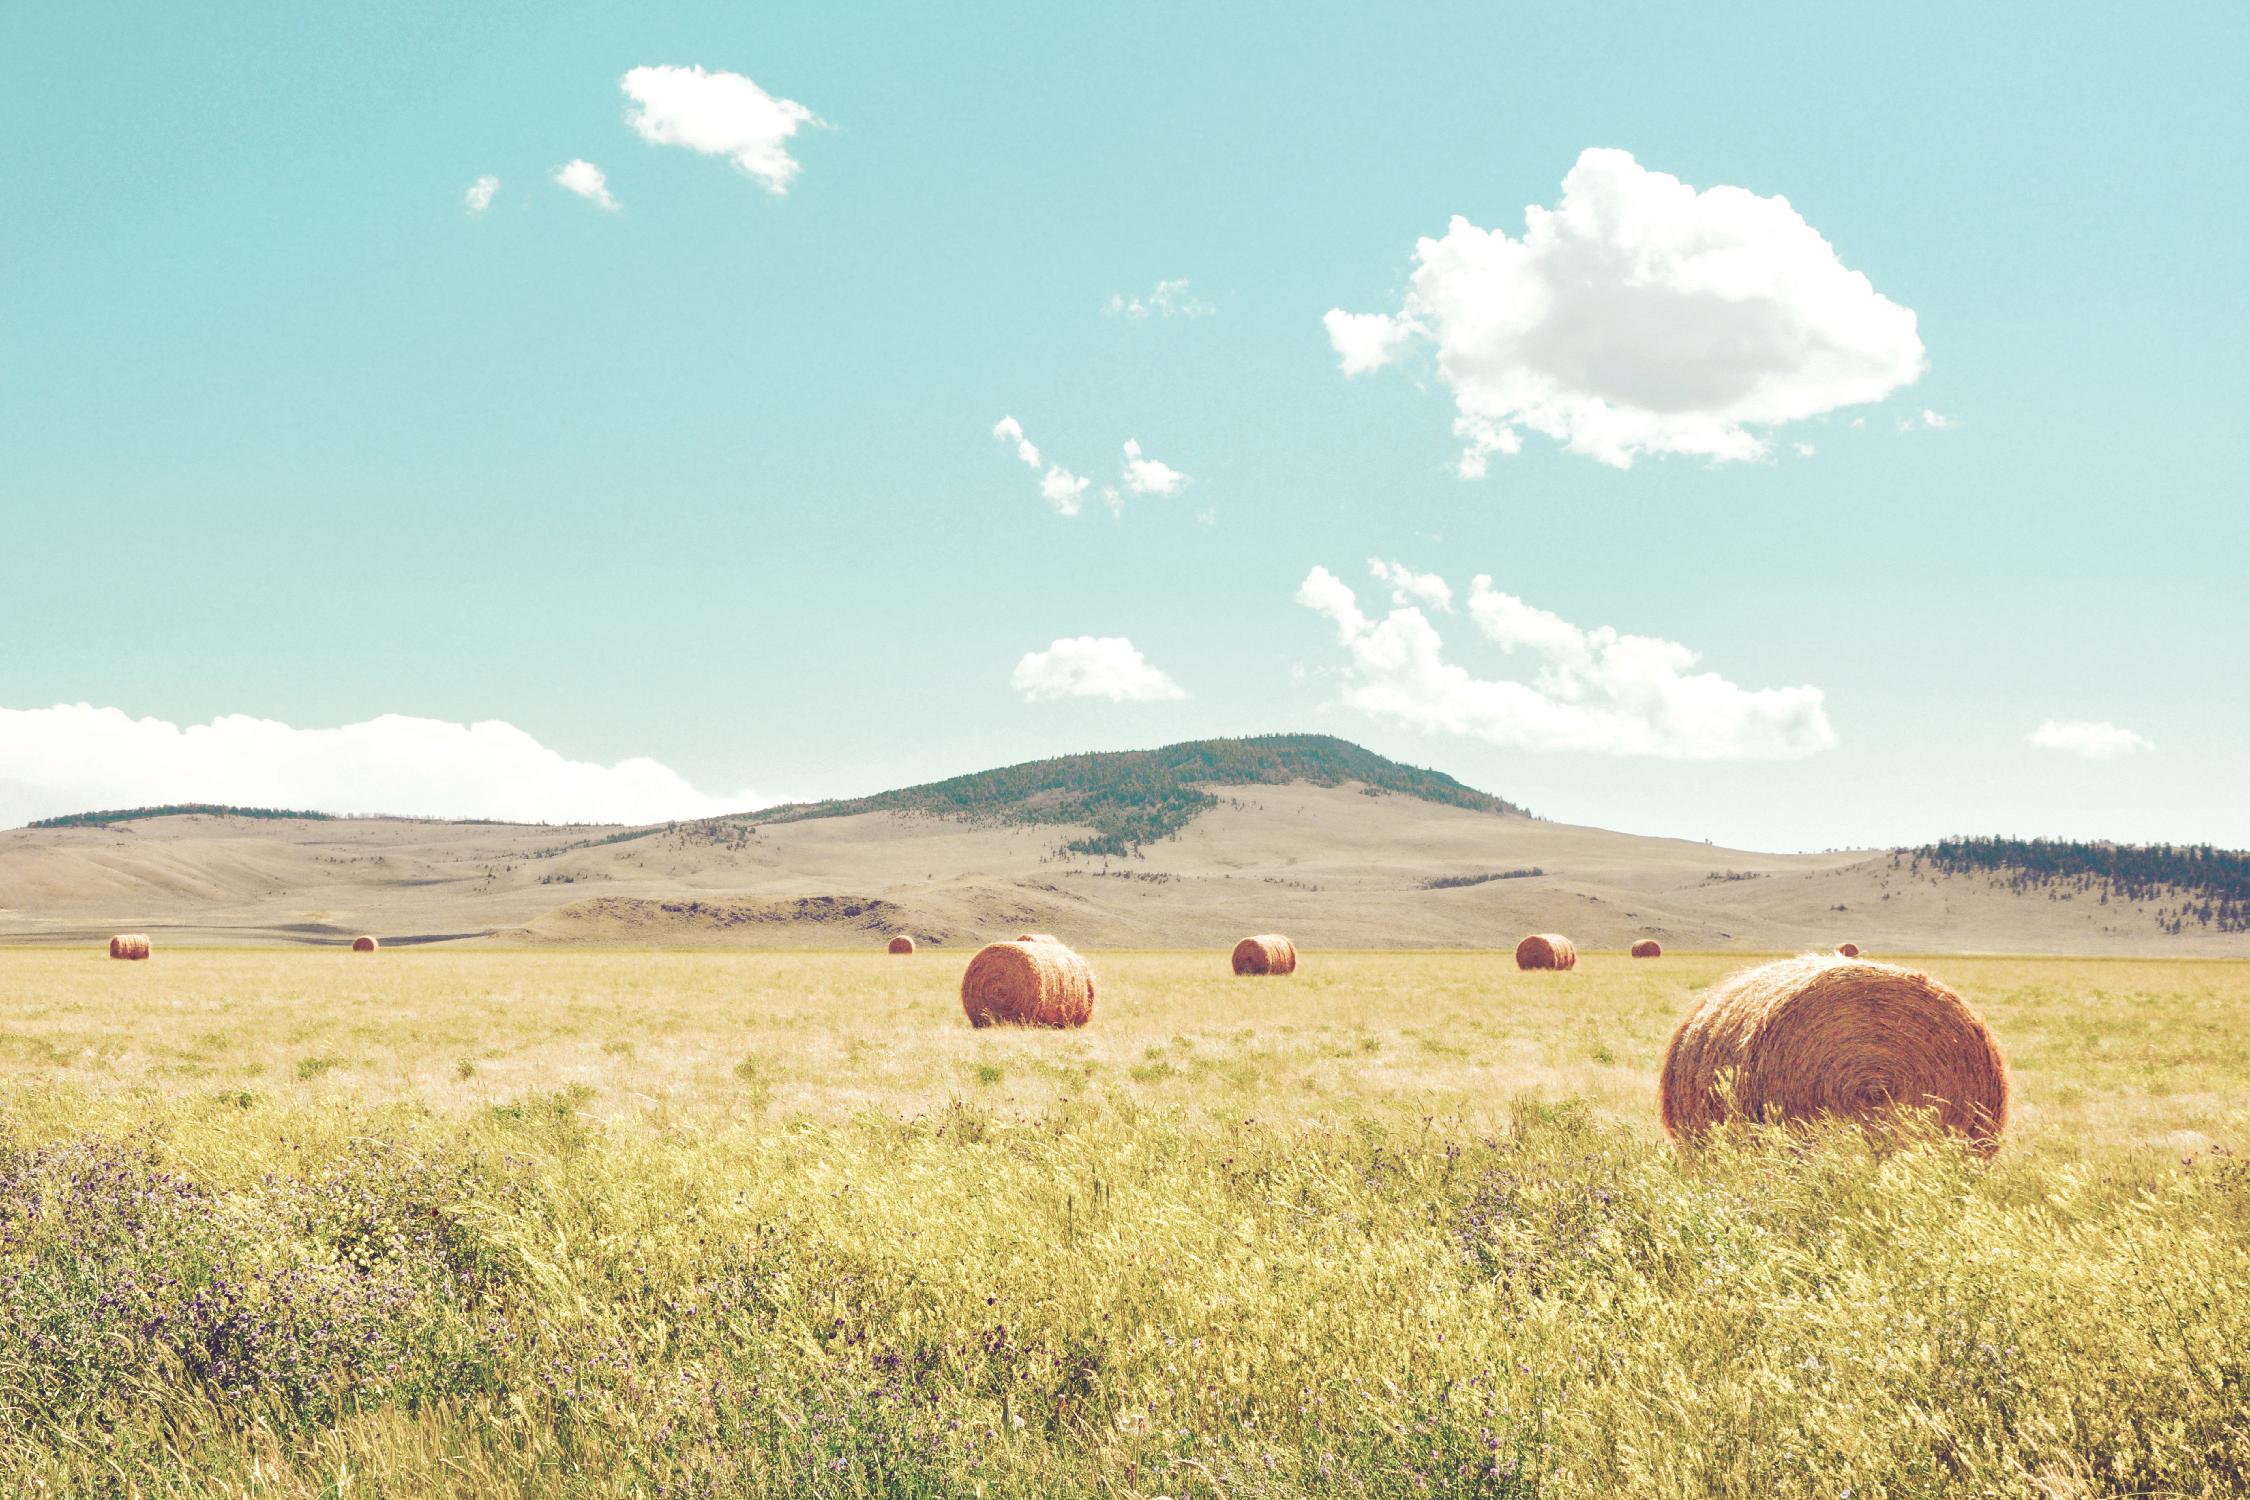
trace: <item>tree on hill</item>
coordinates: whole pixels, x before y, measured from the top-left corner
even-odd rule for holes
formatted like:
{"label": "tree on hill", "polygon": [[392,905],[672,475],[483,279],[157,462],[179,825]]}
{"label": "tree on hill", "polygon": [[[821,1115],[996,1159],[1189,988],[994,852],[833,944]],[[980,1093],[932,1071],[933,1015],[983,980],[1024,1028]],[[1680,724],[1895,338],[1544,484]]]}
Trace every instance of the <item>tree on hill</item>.
{"label": "tree on hill", "polygon": [[1306,783],[1329,787],[1357,781],[1377,793],[1394,793],[1475,811],[1522,815],[1524,810],[1436,771],[1407,766],[1330,735],[1275,735],[1185,742],[1148,751],[1089,753],[1015,765],[863,798],[800,805],[761,812],[758,822],[785,822],[883,811],[934,814],[1009,825],[1062,824],[1088,826],[1093,832],[1063,846],[1075,854],[1122,856],[1176,834],[1196,815],[1218,805],[1209,787]]}

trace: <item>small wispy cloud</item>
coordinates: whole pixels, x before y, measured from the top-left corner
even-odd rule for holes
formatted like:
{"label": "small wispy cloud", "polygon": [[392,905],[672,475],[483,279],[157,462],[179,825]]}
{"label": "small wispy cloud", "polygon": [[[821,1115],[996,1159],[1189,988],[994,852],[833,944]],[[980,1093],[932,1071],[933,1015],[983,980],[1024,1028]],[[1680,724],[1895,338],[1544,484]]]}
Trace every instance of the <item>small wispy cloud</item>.
{"label": "small wispy cloud", "polygon": [[1160,279],[1149,293],[1141,295],[1111,294],[1104,310],[1110,315],[1136,320],[1205,317],[1217,311],[1212,304],[1192,294],[1188,279]]}
{"label": "small wispy cloud", "polygon": [[[1040,475],[1039,488],[1042,497],[1059,516],[1072,517],[1081,513],[1085,496],[1092,487],[1091,480],[1045,458],[1014,416],[1004,416],[992,429],[993,436],[1011,448],[1017,460]],[[1147,454],[1138,440],[1129,439],[1124,442],[1119,482],[1102,488],[1100,497],[1113,512],[1121,512],[1126,495],[1167,497],[1179,494],[1190,481],[1190,476]]]}
{"label": "small wispy cloud", "polygon": [[1019,421],[1012,416],[1004,416],[992,429],[993,436],[1011,447],[1018,461],[1041,475],[1039,486],[1041,496],[1058,515],[1069,517],[1079,514],[1090,480],[1075,474],[1059,465],[1047,465],[1038,448],[1026,435]]}
{"label": "small wispy cloud", "polygon": [[557,185],[605,210],[613,212],[620,210],[620,205],[608,189],[605,174],[599,167],[583,159],[574,159],[553,172],[553,180]]}
{"label": "small wispy cloud", "polygon": [[487,174],[479,177],[469,186],[464,195],[465,210],[469,216],[481,216],[488,210],[501,185],[500,180],[496,175]]}
{"label": "small wispy cloud", "polygon": [[2156,749],[2152,742],[2135,731],[2104,721],[2065,720],[2049,719],[2031,732],[2027,739],[2032,745],[2093,760],[2104,761]]}

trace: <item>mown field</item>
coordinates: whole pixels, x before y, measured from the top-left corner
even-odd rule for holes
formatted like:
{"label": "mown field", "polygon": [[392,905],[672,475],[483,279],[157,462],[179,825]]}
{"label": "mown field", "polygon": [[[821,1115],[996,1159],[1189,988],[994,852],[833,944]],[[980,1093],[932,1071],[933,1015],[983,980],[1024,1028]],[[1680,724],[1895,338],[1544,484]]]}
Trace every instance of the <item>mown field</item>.
{"label": "mown field", "polygon": [[1518,975],[1505,954],[1311,954],[1293,979],[1234,980],[1222,954],[1094,954],[1102,985],[1094,1026],[1073,1034],[971,1032],[954,993],[963,955],[162,951],[146,965],[57,950],[0,951],[0,1494],[214,1496],[1523,1496],[2234,1495],[2250,1482],[2250,968],[2250,964],[2020,959],[1931,960],[1995,1028],[2016,1074],[2016,1125],[1989,1166],[1944,1142],[1830,1132],[1729,1140],[1682,1159],[1654,1123],[1656,1067],[1673,1023],[1741,957],[1589,958],[1569,974]]}

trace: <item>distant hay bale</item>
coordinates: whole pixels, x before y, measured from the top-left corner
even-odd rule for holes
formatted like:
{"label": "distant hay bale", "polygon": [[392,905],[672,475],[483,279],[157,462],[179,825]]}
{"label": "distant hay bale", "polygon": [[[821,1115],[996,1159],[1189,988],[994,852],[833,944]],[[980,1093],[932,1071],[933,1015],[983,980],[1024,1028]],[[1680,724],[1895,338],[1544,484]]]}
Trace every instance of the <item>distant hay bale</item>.
{"label": "distant hay bale", "polygon": [[1572,940],[1558,934],[1544,933],[1525,936],[1516,947],[1515,958],[1520,970],[1546,969],[1565,970],[1575,967],[1577,951]]}
{"label": "distant hay bale", "polygon": [[1029,942],[1060,943],[1060,939],[1052,934],[1026,932],[1017,934],[1014,942]]}
{"label": "distant hay bale", "polygon": [[1643,939],[1631,944],[1630,955],[1635,958],[1656,958],[1662,956],[1663,951],[1660,943],[1653,939]]}
{"label": "distant hay bale", "polygon": [[891,938],[887,946],[888,953],[895,955],[911,955],[917,950],[913,937],[903,934],[899,934]]}
{"label": "distant hay bale", "polygon": [[1858,958],[1861,951],[1857,944],[1848,941],[1838,946],[1836,953],[1840,956],[1846,958]]}
{"label": "distant hay bale", "polygon": [[378,940],[372,935],[362,935],[355,938],[351,945],[351,951],[358,953],[372,953],[377,951],[379,947]]}
{"label": "distant hay bale", "polygon": [[1288,975],[1296,971],[1297,953],[1292,940],[1281,934],[1268,933],[1243,938],[1232,950],[1232,967],[1234,975]]}
{"label": "distant hay bale", "polygon": [[151,945],[149,937],[144,934],[120,934],[109,939],[108,954],[111,959],[128,960],[147,960],[151,955]]}
{"label": "distant hay bale", "polygon": [[1899,1107],[1932,1110],[1940,1127],[1964,1136],[1983,1154],[1991,1155],[2008,1120],[2010,1087],[2005,1062],[1987,1027],[1952,990],[1925,975],[1883,964],[1810,953],[1745,971],[1714,987],[1677,1029],[1667,1049],[1660,1090],[1662,1121],[1674,1138],[1689,1139],[1731,1118],[1773,1122],[1835,1118],[1871,1122]]}
{"label": "distant hay bale", "polygon": [[990,943],[972,958],[964,973],[961,990],[963,1007],[972,1024],[980,1028],[995,1024],[1073,1027],[1085,1025],[1091,1017],[1096,987],[1092,969],[1080,955],[1052,939]]}

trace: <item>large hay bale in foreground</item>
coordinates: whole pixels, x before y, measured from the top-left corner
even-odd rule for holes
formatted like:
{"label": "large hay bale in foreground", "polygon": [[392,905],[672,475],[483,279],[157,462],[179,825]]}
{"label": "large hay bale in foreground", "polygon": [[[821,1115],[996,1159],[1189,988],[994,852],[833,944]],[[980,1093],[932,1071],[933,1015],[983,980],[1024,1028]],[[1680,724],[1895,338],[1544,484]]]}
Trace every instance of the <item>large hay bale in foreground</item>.
{"label": "large hay bale in foreground", "polygon": [[2008,1120],[2010,1087],[2004,1059],[1986,1026],[1952,990],[1925,975],[1882,964],[1811,953],[1745,971],[1714,987],[1675,1032],[1666,1052],[1660,1092],[1663,1124],[1675,1138],[1690,1138],[1731,1118],[1776,1122],[1836,1118],[1873,1122],[1901,1107],[1933,1111],[1940,1127],[1962,1135],[1989,1156]]}
{"label": "large hay bale in foreground", "polygon": [[122,960],[147,960],[151,953],[151,941],[146,934],[120,934],[109,939],[108,954],[110,958]]}
{"label": "large hay bale in foreground", "polygon": [[891,937],[887,946],[887,953],[894,955],[912,955],[916,950],[915,940],[911,936],[901,934]]}
{"label": "large hay bale in foreground", "polygon": [[1002,1024],[1071,1027],[1086,1025],[1091,1016],[1095,995],[1095,979],[1089,964],[1076,952],[1052,940],[992,942],[970,960],[960,987],[964,1010],[974,1027]]}
{"label": "large hay bale in foreground", "polygon": [[1849,959],[1859,957],[1861,952],[1859,946],[1855,943],[1847,941],[1837,947],[1836,952],[1839,956]]}
{"label": "large hay bale in foreground", "polygon": [[1232,970],[1235,975],[1288,975],[1296,971],[1297,953],[1292,940],[1284,935],[1268,933],[1244,937],[1232,950]]}
{"label": "large hay bale in foreground", "polygon": [[372,953],[377,951],[379,946],[378,939],[370,935],[362,935],[355,938],[351,945],[351,951],[358,953]]}
{"label": "large hay bale in foreground", "polygon": [[1663,951],[1660,943],[1653,939],[1641,939],[1632,944],[1630,951],[1631,956],[1635,958],[1656,958],[1662,956]]}
{"label": "large hay bale in foreground", "polygon": [[1530,934],[1520,941],[1515,950],[1515,959],[1520,970],[1566,970],[1574,967],[1578,955],[1574,943],[1562,935],[1550,933]]}

